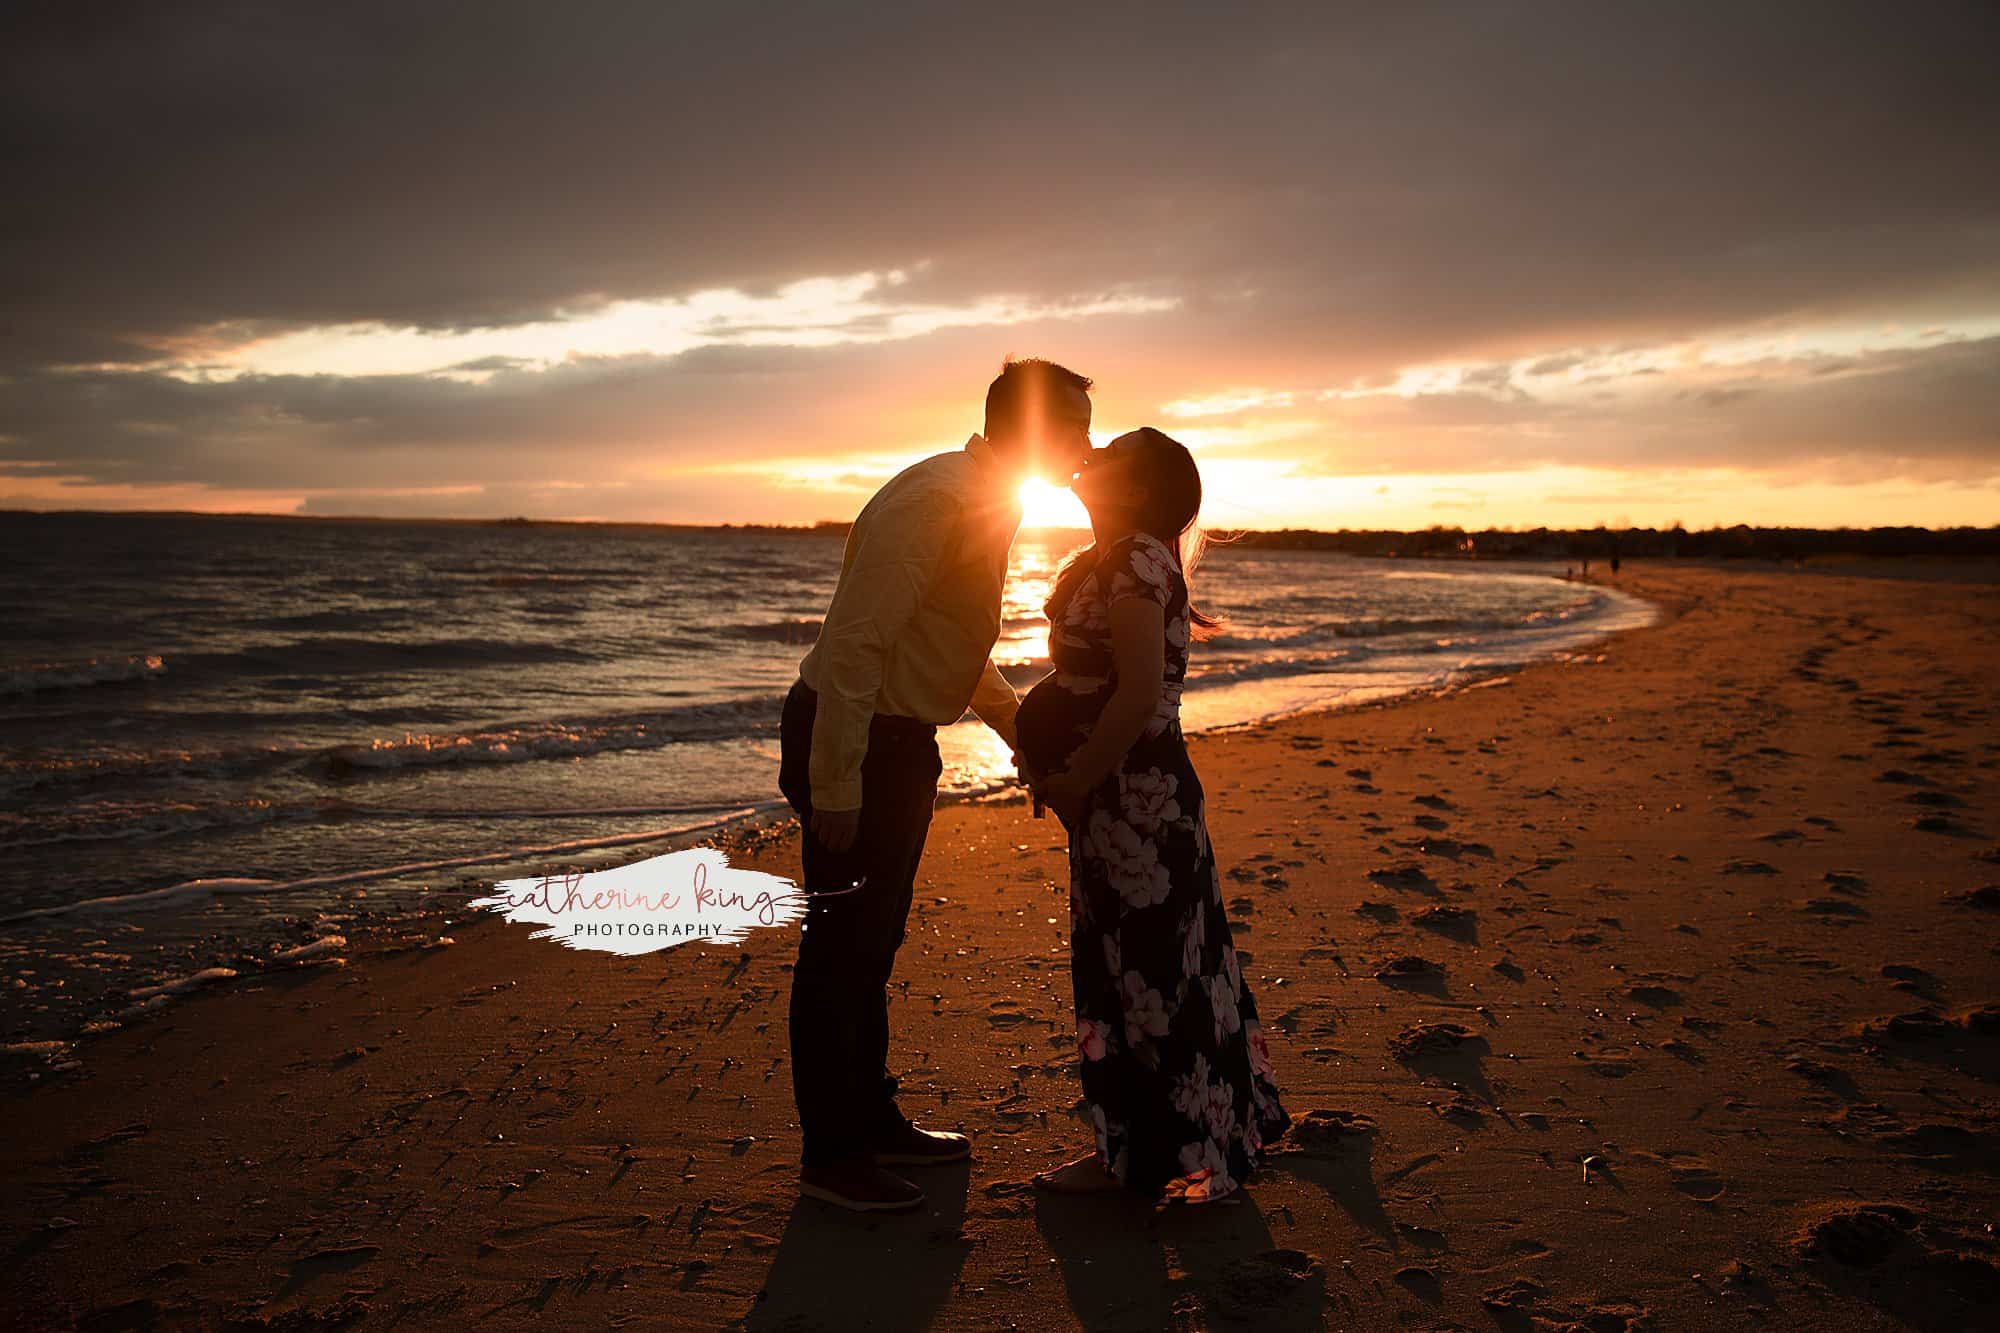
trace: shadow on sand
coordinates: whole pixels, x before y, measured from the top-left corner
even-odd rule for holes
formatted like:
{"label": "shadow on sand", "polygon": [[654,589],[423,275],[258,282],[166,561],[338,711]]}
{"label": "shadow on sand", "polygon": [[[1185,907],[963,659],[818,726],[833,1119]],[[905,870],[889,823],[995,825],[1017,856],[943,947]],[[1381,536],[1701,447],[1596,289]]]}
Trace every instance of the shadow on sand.
{"label": "shadow on sand", "polygon": [[1155,1209],[1129,1197],[1037,1197],[1036,1223],[1058,1265],[1072,1314],[1084,1327],[1094,1330],[1148,1330],[1225,1327],[1265,1330],[1321,1329],[1325,1318],[1324,1267],[1316,1256],[1276,1247],[1261,1212],[1245,1190],[1230,1201]]}
{"label": "shadow on sand", "polygon": [[971,1244],[963,1230],[971,1165],[963,1162],[924,1170],[919,1178],[928,1200],[924,1208],[912,1214],[874,1216],[849,1213],[818,1201],[800,1198],[793,1207],[764,1285],[740,1327],[755,1331],[863,1327],[888,1331],[930,1329],[955,1287]]}

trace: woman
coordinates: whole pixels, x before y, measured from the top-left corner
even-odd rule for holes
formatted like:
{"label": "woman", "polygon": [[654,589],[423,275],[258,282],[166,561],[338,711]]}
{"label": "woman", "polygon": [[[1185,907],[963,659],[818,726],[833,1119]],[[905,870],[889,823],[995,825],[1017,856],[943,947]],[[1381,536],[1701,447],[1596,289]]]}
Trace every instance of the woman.
{"label": "woman", "polygon": [[1098,1140],[1095,1153],[1035,1177],[1038,1188],[1069,1193],[1127,1188],[1148,1197],[1204,1202],[1232,1192],[1256,1164],[1262,1148],[1288,1128],[1254,1006],[1234,951],[1205,821],[1203,792],[1184,745],[1178,715],[1190,637],[1205,637],[1219,622],[1192,608],[1180,544],[1192,534],[1201,499],[1199,474],[1186,448],[1157,430],[1143,427],[1090,456],[1072,486],[1089,511],[1096,541],[1064,563],[1047,606],[1053,673],[1030,691],[1015,719],[1024,780],[1061,818],[1070,835],[1072,962],[1084,1099]]}

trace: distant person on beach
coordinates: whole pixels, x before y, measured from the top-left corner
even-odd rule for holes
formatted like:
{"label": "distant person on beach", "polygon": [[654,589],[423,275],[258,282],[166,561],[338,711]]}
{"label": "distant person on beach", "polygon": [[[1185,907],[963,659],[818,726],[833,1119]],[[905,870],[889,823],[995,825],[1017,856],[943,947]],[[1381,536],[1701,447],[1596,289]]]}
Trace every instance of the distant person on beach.
{"label": "distant person on beach", "polygon": [[1204,793],[1186,747],[1178,714],[1192,637],[1205,637],[1219,624],[1191,604],[1188,576],[1199,549],[1200,476],[1186,447],[1157,430],[1142,427],[1092,454],[1072,483],[1090,515],[1095,541],[1064,562],[1047,603],[1053,671],[1032,689],[1017,712],[1017,754],[1024,778],[1065,824],[1070,840],[1071,966],[1083,1092],[1096,1150],[1034,1180],[1036,1187],[1059,1194],[1128,1190],[1146,1199],[1203,1202],[1234,1193],[1289,1122],[1232,937],[1206,822]]}
{"label": "distant person on beach", "polygon": [[902,1211],[922,1205],[923,1191],[887,1167],[953,1161],[971,1153],[965,1135],[921,1130],[895,1104],[897,1080],[888,1070],[887,988],[901,942],[943,766],[934,733],[971,709],[1013,748],[1017,697],[989,658],[1002,622],[1002,587],[1021,516],[1019,486],[1031,475],[1065,486],[1090,449],[1091,380],[1051,362],[1011,360],[986,392],[984,427],[960,449],[928,457],[891,478],[860,512],[848,535],[839,579],[817,638],[783,706],[780,788],[802,823],[803,887],[810,898],[791,987],[789,1020],[792,1073],[802,1136],[800,1193],[856,1211]]}

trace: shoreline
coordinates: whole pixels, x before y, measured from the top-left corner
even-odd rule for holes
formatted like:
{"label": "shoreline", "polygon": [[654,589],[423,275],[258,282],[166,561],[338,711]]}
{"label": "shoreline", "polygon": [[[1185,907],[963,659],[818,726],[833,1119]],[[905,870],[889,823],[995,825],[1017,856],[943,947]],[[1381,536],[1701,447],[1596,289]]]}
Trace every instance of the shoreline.
{"label": "shoreline", "polygon": [[[939,806],[892,995],[893,1053],[912,1118],[974,1135],[974,1161],[924,1173],[928,1209],[909,1218],[855,1219],[798,1198],[784,1017],[792,934],[622,958],[567,950],[489,914],[452,921],[456,947],[358,953],[350,965],[254,976],[87,1043],[81,1068],[7,1096],[19,1132],[0,1153],[21,1188],[0,1216],[18,1265],[0,1317],[34,1327],[126,1312],[138,1323],[602,1325],[633,1316],[677,1327],[836,1328],[862,1307],[890,1326],[1470,1326],[1954,1328],[2000,1292],[2000,1248],[1983,1229],[2000,1165],[2000,830],[1993,823],[2000,693],[1975,668],[2000,648],[2000,587],[1718,571],[1634,562],[1622,580],[1659,609],[1655,623],[1599,641],[1589,663],[1533,662],[1500,684],[1301,714],[1192,736],[1235,930],[1297,1128],[1236,1204],[1158,1212],[1125,1200],[1049,1201],[1024,1181],[1078,1149],[1058,826],[1026,819],[1017,793]],[[797,875],[789,812],[741,832],[740,866]]]}
{"label": "shoreline", "polygon": [[[399,898],[381,920],[357,922],[328,937],[339,947],[315,948],[316,942],[265,941],[261,951],[245,937],[231,945],[231,957],[172,976],[154,976],[131,1005],[83,1017],[0,1044],[0,1056],[42,1055],[54,1072],[68,1072],[83,1042],[155,1016],[160,1008],[198,993],[226,992],[241,980],[313,967],[338,967],[376,952],[431,947],[463,912],[448,902],[481,897],[499,879],[608,869],[705,841],[731,856],[766,839],[769,827],[796,828],[796,818],[781,797],[716,812],[682,828],[605,835],[438,861],[362,867],[301,880],[273,882],[228,876],[206,877],[142,891],[32,908],[0,917],[0,931],[30,931],[47,921],[85,929],[118,929],[135,912],[143,922],[154,912],[183,912],[182,920],[227,897],[252,896],[277,900],[303,889],[341,888],[490,864],[509,874],[446,881],[454,886]],[[1383,695],[1307,703],[1239,721],[1189,728],[1191,737],[1250,731],[1301,717],[1412,705],[1502,683],[1529,664],[1568,662],[1618,638],[1655,626],[1665,614],[1661,607],[1612,585],[1598,584],[1630,605],[1610,612],[1610,623],[1573,644],[1541,652],[1524,663],[1481,664],[1453,669],[1454,680],[1408,686]],[[938,808],[964,803],[1020,806],[1026,802],[1017,778],[1003,778],[985,786],[940,790]],[[39,1081],[36,1071],[0,1066],[0,1086]],[[1522,565],[1522,572],[1558,576],[1536,561],[1489,562]],[[1638,625],[1621,623],[1637,614],[1647,618]],[[621,858],[619,848],[646,849]],[[558,867],[553,858],[572,858]]]}

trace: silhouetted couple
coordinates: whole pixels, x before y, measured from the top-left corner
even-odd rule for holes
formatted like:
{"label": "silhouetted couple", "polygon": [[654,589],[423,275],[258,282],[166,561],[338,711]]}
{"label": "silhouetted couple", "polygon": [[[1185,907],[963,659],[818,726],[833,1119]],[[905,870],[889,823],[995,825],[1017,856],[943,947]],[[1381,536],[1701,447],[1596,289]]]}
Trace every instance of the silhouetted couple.
{"label": "silhouetted couple", "polygon": [[[1081,1082],[1095,1150],[1034,1180],[1055,1192],[1118,1190],[1197,1203],[1232,1192],[1256,1165],[1263,1147],[1289,1127],[1254,1006],[1232,945],[1199,784],[1180,731],[1179,706],[1189,647],[1218,623],[1191,605],[1187,575],[1197,554],[1201,480],[1187,449],[1147,427],[1092,449],[1090,380],[1044,360],[1010,361],[987,390],[983,432],[892,477],[855,518],[825,622],[783,706],[781,788],[801,820],[807,910],[790,1000],[791,1065],[802,1133],[801,1193],[861,1212],[918,1208],[923,1191],[895,1169],[962,1160],[972,1152],[966,1135],[918,1128],[898,1108],[888,1056],[887,988],[904,931],[942,769],[935,731],[971,710],[1007,742],[1036,803],[1054,810],[1069,833],[1071,961]],[[1072,488],[1089,512],[1095,540],[1064,562],[1047,603],[1052,671],[1021,700],[989,657],[1001,628],[1001,598],[1025,480],[1035,477]]]}

